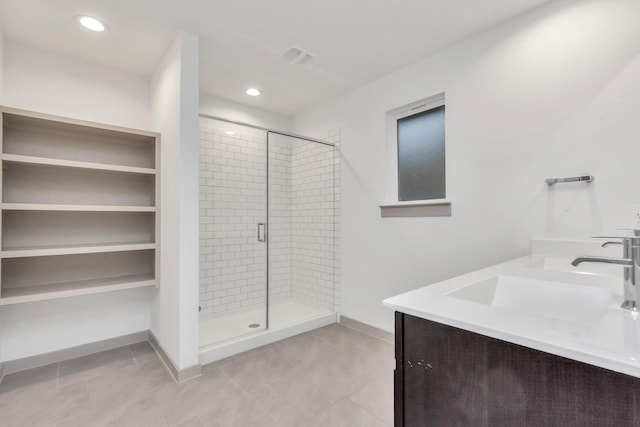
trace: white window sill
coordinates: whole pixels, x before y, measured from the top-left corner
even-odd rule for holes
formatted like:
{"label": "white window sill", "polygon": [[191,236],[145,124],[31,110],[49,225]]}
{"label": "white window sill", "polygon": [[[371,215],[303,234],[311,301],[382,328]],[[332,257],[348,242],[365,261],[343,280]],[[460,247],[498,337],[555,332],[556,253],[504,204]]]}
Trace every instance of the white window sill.
{"label": "white window sill", "polygon": [[451,217],[451,201],[443,199],[439,199],[437,200],[402,202],[398,202],[384,205],[380,205],[381,213],[381,217]]}

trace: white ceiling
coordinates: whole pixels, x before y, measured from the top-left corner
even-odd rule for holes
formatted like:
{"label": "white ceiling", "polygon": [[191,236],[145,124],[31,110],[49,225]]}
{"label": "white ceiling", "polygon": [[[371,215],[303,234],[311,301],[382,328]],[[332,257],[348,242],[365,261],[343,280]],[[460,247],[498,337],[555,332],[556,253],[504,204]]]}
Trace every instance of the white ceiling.
{"label": "white ceiling", "polygon": [[[6,37],[100,63],[130,72],[150,75],[180,29],[200,36],[200,88],[204,92],[269,111],[289,115],[337,96],[418,60],[446,46],[549,1],[543,0],[194,0],[0,0],[0,25]],[[111,27],[107,34],[94,34],[81,29],[73,19],[77,14],[88,14],[102,19]],[[304,65],[289,65],[278,57],[292,44],[301,47],[316,55],[312,61]],[[263,91],[260,97],[250,98],[243,92],[250,85]]]}

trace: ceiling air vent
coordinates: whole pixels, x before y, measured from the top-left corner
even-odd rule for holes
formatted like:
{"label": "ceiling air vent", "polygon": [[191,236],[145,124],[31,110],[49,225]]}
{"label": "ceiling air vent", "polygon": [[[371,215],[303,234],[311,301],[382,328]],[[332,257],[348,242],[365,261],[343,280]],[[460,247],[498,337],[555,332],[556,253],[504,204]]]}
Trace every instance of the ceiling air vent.
{"label": "ceiling air vent", "polygon": [[281,55],[281,59],[293,65],[301,65],[308,62],[312,59],[314,55],[307,51],[301,48],[296,46],[292,46],[285,51]]}

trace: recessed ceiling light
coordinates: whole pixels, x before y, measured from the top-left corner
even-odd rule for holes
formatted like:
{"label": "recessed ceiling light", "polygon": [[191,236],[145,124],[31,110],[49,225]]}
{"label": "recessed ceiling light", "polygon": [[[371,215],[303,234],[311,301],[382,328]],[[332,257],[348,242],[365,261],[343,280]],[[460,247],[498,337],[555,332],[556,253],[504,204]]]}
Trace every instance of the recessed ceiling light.
{"label": "recessed ceiling light", "polygon": [[234,132],[232,131],[225,131],[225,134],[230,135],[234,135]]}
{"label": "recessed ceiling light", "polygon": [[256,96],[260,95],[260,91],[258,89],[252,88],[250,88],[246,90],[246,93],[251,96]]}
{"label": "recessed ceiling light", "polygon": [[96,18],[84,15],[82,15],[77,17],[78,22],[85,28],[92,31],[97,32],[103,32],[107,30],[108,26]]}

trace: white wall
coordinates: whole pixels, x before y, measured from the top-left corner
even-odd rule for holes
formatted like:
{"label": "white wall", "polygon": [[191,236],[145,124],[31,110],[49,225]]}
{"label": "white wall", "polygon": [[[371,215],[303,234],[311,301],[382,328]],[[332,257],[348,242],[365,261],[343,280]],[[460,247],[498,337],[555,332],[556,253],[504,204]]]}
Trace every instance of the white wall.
{"label": "white wall", "polygon": [[291,118],[279,114],[268,112],[237,103],[229,100],[204,93],[200,93],[200,113],[202,114],[235,121],[276,130],[281,130],[286,131],[291,129]]}
{"label": "white wall", "polygon": [[[591,234],[630,225],[629,206],[639,204],[640,114],[640,28],[637,24],[640,7],[638,0],[559,0],[494,28],[294,118],[294,128],[297,133],[323,135],[327,129],[342,128],[342,315],[392,331],[392,312],[380,305],[383,298],[475,269],[529,253],[529,237],[541,235],[587,237]],[[385,112],[441,92],[446,92],[447,118],[447,195],[453,202],[452,218],[380,218],[378,205],[386,200]],[[548,188],[543,179],[554,176],[568,176],[590,172],[597,178],[593,184],[567,184]]]}
{"label": "white wall", "polygon": [[2,325],[0,362],[18,359],[139,332],[149,330],[150,326],[150,314],[151,289],[139,289],[121,292],[115,292],[41,302],[6,306],[0,307]]}
{"label": "white wall", "polygon": [[177,38],[152,77],[153,115],[155,126],[162,133],[161,152],[161,183],[162,187],[161,202],[161,286],[153,304],[151,329],[178,369],[182,369],[198,364],[198,252],[199,248],[198,221],[198,89],[197,85],[198,79],[198,38],[182,31]]}
{"label": "white wall", "polygon": [[[117,125],[148,129],[150,125],[150,103],[148,79],[131,75],[15,43],[5,39],[4,78],[0,85],[5,87],[3,105]],[[0,337],[0,361],[12,360],[147,330],[150,328],[150,302],[155,289],[138,289],[95,295],[0,307],[0,322],[2,326]]]}
{"label": "white wall", "polygon": [[149,82],[148,77],[135,75],[16,42],[5,38],[5,68],[3,105],[7,106],[75,118],[134,128],[149,129],[151,125]]}
{"label": "white wall", "polygon": [[4,65],[4,56],[5,47],[4,36],[2,32],[2,28],[0,28],[0,105],[4,102]]}

